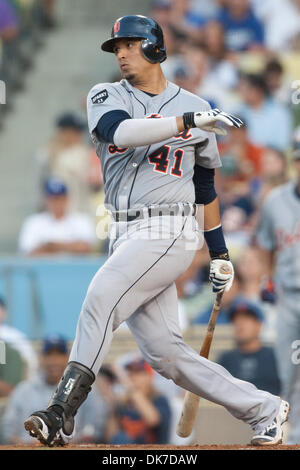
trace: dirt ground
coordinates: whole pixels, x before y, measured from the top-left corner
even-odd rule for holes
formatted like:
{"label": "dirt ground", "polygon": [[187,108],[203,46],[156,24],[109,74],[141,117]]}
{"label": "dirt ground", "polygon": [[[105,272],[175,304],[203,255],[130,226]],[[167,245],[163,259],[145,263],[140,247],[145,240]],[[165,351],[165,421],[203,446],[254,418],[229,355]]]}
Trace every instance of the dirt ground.
{"label": "dirt ground", "polygon": [[[261,447],[234,445],[226,445],[224,446],[220,445],[200,446],[196,445],[192,446],[182,446],[160,445],[149,445],[139,446],[131,445],[123,446],[119,445],[115,446],[107,445],[73,444],[62,448],[55,448],[55,450],[92,450],[107,451],[130,450],[128,451],[141,450],[147,451],[156,450],[181,450],[179,451],[190,450],[196,451],[205,450],[280,450],[300,450],[300,445],[291,446],[283,445]],[[43,447],[42,445],[36,444],[37,445],[25,446],[26,445],[18,446],[0,446],[0,450],[51,450],[54,448]]]}

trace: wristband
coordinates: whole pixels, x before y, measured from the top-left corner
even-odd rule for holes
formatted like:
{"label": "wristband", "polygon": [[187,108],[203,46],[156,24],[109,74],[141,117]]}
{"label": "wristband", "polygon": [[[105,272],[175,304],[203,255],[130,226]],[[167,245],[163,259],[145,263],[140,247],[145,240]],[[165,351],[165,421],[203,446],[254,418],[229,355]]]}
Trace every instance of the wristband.
{"label": "wristband", "polygon": [[196,126],[194,119],[194,112],[188,112],[183,114],[183,120],[184,128],[186,129],[195,128]]}
{"label": "wristband", "polygon": [[211,259],[223,259],[229,261],[229,256],[221,224],[219,226],[207,231],[204,231],[204,237],[209,249]]}

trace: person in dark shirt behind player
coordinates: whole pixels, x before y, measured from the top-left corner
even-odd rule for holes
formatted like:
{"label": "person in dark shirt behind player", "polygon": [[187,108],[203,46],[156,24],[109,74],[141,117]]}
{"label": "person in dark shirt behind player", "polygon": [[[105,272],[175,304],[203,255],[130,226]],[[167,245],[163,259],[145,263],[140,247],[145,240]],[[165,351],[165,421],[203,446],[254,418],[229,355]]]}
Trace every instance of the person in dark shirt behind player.
{"label": "person in dark shirt behind player", "polygon": [[125,364],[124,371],[115,368],[114,371],[119,383],[124,387],[125,391],[124,395],[118,401],[115,411],[108,424],[107,441],[112,444],[164,444],[168,443],[171,414],[170,406],[166,397],[156,390],[153,385],[153,377],[154,371],[143,358],[138,357],[131,360]]}
{"label": "person in dark shirt behind player", "polygon": [[271,347],[264,346],[260,338],[260,334],[264,319],[263,314],[259,306],[241,298],[236,300],[228,310],[228,316],[233,325],[234,331],[234,337],[237,345],[236,349],[225,352],[220,356],[218,362],[237,378],[253,383],[256,387],[274,394],[279,395],[280,391],[280,384],[274,352]]}

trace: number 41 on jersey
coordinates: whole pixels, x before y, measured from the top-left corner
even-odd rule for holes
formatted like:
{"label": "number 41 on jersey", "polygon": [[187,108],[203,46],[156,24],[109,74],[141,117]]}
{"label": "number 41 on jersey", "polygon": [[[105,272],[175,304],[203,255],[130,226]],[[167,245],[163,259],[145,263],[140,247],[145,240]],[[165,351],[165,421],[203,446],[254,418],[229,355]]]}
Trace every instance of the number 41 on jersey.
{"label": "number 41 on jersey", "polygon": [[184,150],[180,149],[180,148],[175,150],[172,155],[170,155],[171,151],[171,146],[165,145],[156,150],[148,156],[149,163],[154,165],[154,171],[160,172],[165,174],[168,173],[169,168],[170,164],[170,158],[173,157],[174,163],[173,167],[171,169],[170,174],[177,177],[182,178],[182,171],[181,167]]}

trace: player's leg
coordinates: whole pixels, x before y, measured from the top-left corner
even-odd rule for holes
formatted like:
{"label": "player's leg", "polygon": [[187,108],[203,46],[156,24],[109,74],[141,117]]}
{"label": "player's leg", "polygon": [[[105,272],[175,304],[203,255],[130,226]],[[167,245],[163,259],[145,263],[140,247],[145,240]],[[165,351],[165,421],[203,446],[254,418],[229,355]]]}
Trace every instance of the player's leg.
{"label": "player's leg", "polygon": [[144,357],[155,370],[167,378],[171,379],[179,386],[213,402],[222,405],[234,416],[249,424],[258,433],[265,429],[265,427],[272,423],[278,412],[281,402],[280,398],[258,389],[250,383],[236,379],[229,372],[219,365],[199,356],[195,351],[184,342],[178,323],[177,313],[178,309],[176,287],[172,284],[155,298],[142,307],[138,312],[131,316],[127,323],[135,338]]}
{"label": "player's leg", "polygon": [[[291,407],[291,414],[289,418],[289,425],[290,423],[288,438],[288,444],[295,445],[300,443],[300,423],[299,419],[300,413],[300,402],[299,398],[300,394],[300,367],[298,363],[298,367],[295,367],[294,372],[293,378],[291,384],[291,391],[289,395],[289,400]],[[298,362],[299,360],[299,351],[298,353]]]}
{"label": "player's leg", "polygon": [[294,375],[296,365],[293,360],[293,354],[295,350],[293,347],[294,342],[300,339],[300,313],[299,309],[300,295],[298,297],[288,292],[278,292],[278,300],[276,308],[277,312],[276,325],[276,332],[275,351],[281,383],[281,393],[284,398],[288,399],[289,397],[292,379]]}
{"label": "player's leg", "polygon": [[[192,261],[194,256],[194,249],[186,250],[186,243],[191,243],[190,235],[192,230],[185,223],[187,218],[181,218],[180,230],[176,237],[170,237],[163,239],[140,239],[125,238],[119,245],[104,265],[97,273],[91,283],[84,301],[77,328],[76,338],[70,356],[70,361],[57,389],[50,402],[46,411],[35,413],[25,422],[25,427],[33,436],[37,437],[46,444],[59,442],[72,434],[72,430],[74,426],[74,417],[80,405],[85,399],[108,351],[113,335],[113,331],[142,305],[157,295],[185,271]],[[47,430],[50,426],[52,435],[47,436]]]}
{"label": "player's leg", "polygon": [[291,403],[291,410],[289,422],[290,422],[289,443],[295,444],[300,442],[300,433],[299,412],[300,408],[299,401],[300,377],[299,370],[299,364],[300,316],[300,295],[294,292],[278,292],[276,336],[275,350],[282,390],[281,395]]}
{"label": "player's leg", "polygon": [[192,261],[194,256],[194,250],[184,251],[185,239],[171,240],[135,240],[129,239],[121,244],[98,272],[92,282],[86,296],[79,319],[76,336],[69,360],[83,364],[97,374],[109,349],[113,334],[120,324],[125,321],[142,305],[157,295],[185,271]]}

